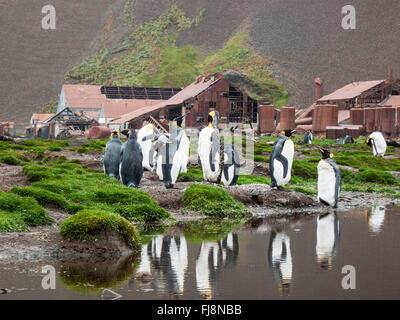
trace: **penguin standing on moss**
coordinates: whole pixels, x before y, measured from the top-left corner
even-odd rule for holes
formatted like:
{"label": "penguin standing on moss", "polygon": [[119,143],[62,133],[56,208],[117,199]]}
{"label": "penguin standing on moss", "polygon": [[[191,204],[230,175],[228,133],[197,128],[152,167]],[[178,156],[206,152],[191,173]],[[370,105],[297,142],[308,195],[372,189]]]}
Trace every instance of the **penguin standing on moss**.
{"label": "penguin standing on moss", "polygon": [[240,162],[239,155],[237,151],[232,144],[224,144],[221,140],[218,128],[218,122],[219,112],[213,111],[208,114],[208,126],[201,130],[198,142],[198,152],[204,180],[207,181],[219,183],[221,180],[224,185],[229,186],[235,185],[238,179],[239,175]]}
{"label": "penguin standing on moss", "polygon": [[322,157],[318,165],[318,201],[328,206],[335,208],[337,208],[338,204],[338,200],[341,187],[341,178],[340,171],[337,165],[334,160],[334,154],[325,149],[320,149]]}
{"label": "penguin standing on moss", "polygon": [[152,141],[156,135],[157,133],[155,128],[153,124],[147,124],[140,129],[137,136],[138,142],[140,145],[142,149],[143,157],[143,168],[149,171],[153,171],[154,167],[154,154],[155,152]]}
{"label": "penguin standing on moss", "polygon": [[386,153],[387,145],[385,139],[382,133],[380,132],[374,132],[367,138],[366,143],[370,146],[372,146],[373,151],[373,155],[377,157],[384,157],[385,151]]}
{"label": "penguin standing on moss", "polygon": [[143,175],[143,166],[142,164],[143,160],[143,156],[141,148],[137,140],[136,132],[133,130],[129,133],[129,137],[124,148],[123,153],[121,153],[120,176],[123,184],[129,187],[133,187],[137,188],[139,185]]}
{"label": "penguin standing on moss", "polygon": [[282,131],[274,145],[273,149],[270,156],[270,160],[269,164],[270,166],[271,184],[270,183],[271,188],[276,187],[280,190],[282,190],[284,185],[285,185],[290,181],[291,177],[291,170],[293,161],[294,153],[294,143],[290,138],[295,131],[296,130],[286,130]]}
{"label": "penguin standing on moss", "polygon": [[111,135],[110,140],[107,142],[103,162],[104,173],[113,177],[119,179],[120,154],[121,150],[122,143],[120,139],[120,136],[118,132],[114,131]]}
{"label": "penguin standing on moss", "polygon": [[311,131],[307,131],[305,134],[304,139],[304,144],[312,144],[312,140],[313,138],[312,133]]}

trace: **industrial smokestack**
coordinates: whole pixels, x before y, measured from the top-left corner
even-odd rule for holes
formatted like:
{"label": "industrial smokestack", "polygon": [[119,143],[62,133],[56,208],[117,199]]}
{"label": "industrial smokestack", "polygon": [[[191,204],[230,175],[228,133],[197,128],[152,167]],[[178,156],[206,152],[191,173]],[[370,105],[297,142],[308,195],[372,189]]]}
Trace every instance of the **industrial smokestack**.
{"label": "industrial smokestack", "polygon": [[314,80],[314,100],[315,102],[319,100],[319,99],[323,97],[323,81],[318,77],[317,76]]}
{"label": "industrial smokestack", "polygon": [[392,69],[389,69],[388,72],[388,77],[387,82],[390,83],[391,83],[393,79],[392,76]]}

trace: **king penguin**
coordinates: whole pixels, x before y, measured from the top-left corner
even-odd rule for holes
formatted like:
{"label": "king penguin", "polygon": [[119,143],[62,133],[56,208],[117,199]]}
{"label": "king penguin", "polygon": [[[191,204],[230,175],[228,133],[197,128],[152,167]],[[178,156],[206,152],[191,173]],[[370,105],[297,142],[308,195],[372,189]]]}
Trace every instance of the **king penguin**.
{"label": "king penguin", "polygon": [[341,178],[340,171],[338,167],[333,158],[334,154],[325,149],[320,149],[322,157],[318,165],[318,200],[322,203],[333,208],[337,208],[338,204],[338,200],[341,187]]}
{"label": "king penguin", "polygon": [[104,173],[113,177],[119,179],[119,175],[120,155],[122,143],[120,139],[120,136],[118,132],[113,132],[111,135],[110,140],[107,142],[103,162]]}
{"label": "king penguin", "polygon": [[157,133],[153,124],[147,124],[140,129],[137,136],[138,143],[139,143],[142,149],[143,157],[143,165],[144,169],[145,169],[152,172],[154,168],[154,164],[155,150],[153,146],[152,140],[153,140]]}
{"label": "king penguin", "polygon": [[141,148],[137,140],[136,132],[133,130],[129,133],[129,137],[127,141],[123,151],[121,155],[120,174],[122,182],[124,185],[137,188],[139,185],[143,175],[143,168],[142,164],[143,160],[143,156]]}
{"label": "king penguin", "polygon": [[313,136],[311,131],[307,131],[305,134],[304,139],[304,144],[312,144],[312,142]]}
{"label": "king penguin", "polygon": [[294,153],[294,143],[290,138],[295,130],[286,130],[282,131],[274,145],[273,149],[270,156],[270,163],[271,187],[276,187],[282,191],[284,185],[285,185],[290,181],[291,177],[291,170],[293,161]]}
{"label": "king penguin", "polygon": [[[204,181],[217,182],[222,181],[224,185],[228,186],[235,185],[239,176],[239,170],[240,164],[239,155],[232,144],[225,144],[221,143],[221,139],[218,128],[218,122],[219,112],[213,111],[208,114],[208,126],[201,130],[198,142],[198,153],[203,174]],[[223,150],[223,158],[220,156]]]}
{"label": "king penguin", "polygon": [[380,132],[374,132],[367,138],[366,143],[370,146],[372,146],[373,151],[373,155],[379,157],[384,157],[385,151],[386,153],[387,145],[385,139],[382,133]]}

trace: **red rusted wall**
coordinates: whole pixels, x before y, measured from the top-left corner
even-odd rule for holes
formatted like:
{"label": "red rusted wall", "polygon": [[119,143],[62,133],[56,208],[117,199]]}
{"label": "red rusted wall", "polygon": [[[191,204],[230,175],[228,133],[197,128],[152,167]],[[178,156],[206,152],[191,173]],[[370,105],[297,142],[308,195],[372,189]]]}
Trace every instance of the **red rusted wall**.
{"label": "red rusted wall", "polygon": [[354,108],[350,110],[350,124],[355,125],[364,125],[364,109],[358,108]]}
{"label": "red rusted wall", "polygon": [[275,110],[274,106],[270,105],[260,105],[259,108],[259,129],[260,133],[268,133],[273,132],[276,130],[275,121]]}
{"label": "red rusted wall", "polygon": [[280,130],[292,130],[296,127],[295,122],[295,108],[293,107],[282,107],[280,110]]}
{"label": "red rusted wall", "polygon": [[313,122],[312,124],[313,128],[313,132],[324,132],[326,127],[329,126],[338,126],[338,114],[339,108],[335,105],[317,105],[313,113]]}
{"label": "red rusted wall", "polygon": [[325,131],[326,133],[326,138],[329,139],[335,139],[346,136],[345,135],[345,131],[344,127],[336,126],[327,126]]}
{"label": "red rusted wall", "polygon": [[380,115],[381,131],[385,134],[390,135],[395,133],[396,131],[396,125],[395,120],[396,112],[395,108],[389,107],[381,107],[380,110]]}

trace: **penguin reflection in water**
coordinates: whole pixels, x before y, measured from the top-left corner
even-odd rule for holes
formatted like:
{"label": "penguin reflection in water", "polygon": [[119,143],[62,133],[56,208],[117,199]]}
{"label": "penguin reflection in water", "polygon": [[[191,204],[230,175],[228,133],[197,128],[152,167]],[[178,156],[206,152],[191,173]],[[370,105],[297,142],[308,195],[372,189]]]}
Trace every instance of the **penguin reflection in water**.
{"label": "penguin reflection in water", "polygon": [[373,155],[377,157],[384,157],[387,148],[387,144],[383,135],[381,132],[374,132],[367,138],[366,143],[370,146],[372,146],[373,151]]}
{"label": "penguin reflection in water", "polygon": [[271,231],[270,238],[268,254],[269,258],[269,263],[272,270],[275,281],[279,284],[279,291],[281,295],[286,295],[290,294],[290,290],[292,279],[292,261],[290,245],[290,239],[288,235],[284,232],[280,231]]}
{"label": "penguin reflection in water", "polygon": [[220,136],[218,126],[218,121],[219,113],[216,111],[211,111],[208,116],[208,126],[200,131],[198,143],[198,152],[204,180],[206,181],[218,183],[222,181],[223,185],[230,186],[235,185],[238,179],[239,175],[240,162],[239,155],[237,151],[232,144],[224,144]]}
{"label": "penguin reflection in water", "polygon": [[104,172],[105,174],[119,179],[120,155],[122,143],[120,139],[119,133],[114,131],[111,135],[110,139],[106,145],[106,149],[104,155],[103,164]]}
{"label": "penguin reflection in water", "polygon": [[133,187],[137,188],[139,185],[143,175],[143,164],[142,166],[143,157],[141,148],[137,140],[137,136],[135,130],[131,130],[129,133],[129,137],[121,150],[120,176],[123,184],[129,187]]}
{"label": "penguin reflection in water", "polygon": [[339,220],[336,212],[331,212],[326,214],[322,214],[318,217],[317,226],[317,233],[316,250],[317,260],[318,264],[321,269],[330,270],[332,267],[332,263],[333,259],[336,255],[340,237]]}
{"label": "penguin reflection in water", "polygon": [[293,161],[294,153],[294,143],[290,138],[295,131],[296,130],[286,130],[282,131],[274,145],[272,152],[270,156],[270,162],[271,188],[276,187],[280,190],[283,190],[283,186],[289,182],[291,178],[291,170]]}
{"label": "penguin reflection in water", "polygon": [[334,154],[325,149],[320,149],[322,157],[318,165],[318,201],[328,206],[335,208],[337,208],[338,204],[338,200],[341,187],[341,178],[340,171],[337,165],[334,160]]}

